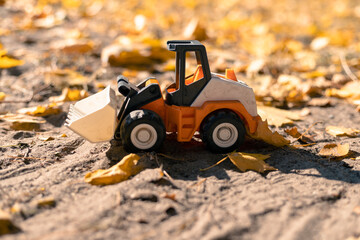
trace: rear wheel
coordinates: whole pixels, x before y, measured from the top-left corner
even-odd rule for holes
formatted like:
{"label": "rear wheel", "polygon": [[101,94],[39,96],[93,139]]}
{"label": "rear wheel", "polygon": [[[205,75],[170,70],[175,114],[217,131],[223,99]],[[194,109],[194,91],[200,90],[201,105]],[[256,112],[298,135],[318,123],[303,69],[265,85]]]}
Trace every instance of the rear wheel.
{"label": "rear wheel", "polygon": [[125,150],[129,152],[152,151],[157,150],[162,144],[166,136],[165,128],[162,119],[155,113],[151,111],[147,110],[136,110],[127,115],[123,121],[120,127],[120,134]]}
{"label": "rear wheel", "polygon": [[200,131],[202,140],[207,148],[211,151],[217,153],[223,153],[230,152],[235,150],[244,142],[246,131],[244,125],[242,121],[235,113],[228,111],[219,111],[210,115],[204,122],[201,127]]}

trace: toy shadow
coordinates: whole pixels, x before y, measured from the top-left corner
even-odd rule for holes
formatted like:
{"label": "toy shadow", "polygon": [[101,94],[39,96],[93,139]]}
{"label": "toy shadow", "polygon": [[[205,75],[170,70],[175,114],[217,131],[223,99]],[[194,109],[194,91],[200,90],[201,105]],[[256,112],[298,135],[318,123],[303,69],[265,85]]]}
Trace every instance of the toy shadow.
{"label": "toy shadow", "polygon": [[[156,159],[150,162],[147,167],[154,168],[161,166],[172,178],[184,180],[197,180],[199,177],[204,178],[213,176],[219,179],[231,179],[225,170],[229,170],[240,171],[228,160],[206,171],[200,171],[212,165],[227,156],[224,154],[213,154],[205,148],[202,142],[195,137],[191,142],[185,143],[176,142],[176,135],[168,135],[163,147],[154,155]],[[353,168],[345,162],[340,160],[334,161],[321,157],[306,150],[300,149],[294,149],[289,147],[277,148],[262,142],[251,139],[249,139],[236,151],[251,153],[269,154],[272,156],[266,162],[283,173],[288,174],[297,174],[306,176],[310,176],[351,183],[360,183],[360,171],[351,169]],[[127,154],[120,145],[112,144],[107,153],[109,160],[113,159],[111,165],[116,164],[121,158]],[[353,158],[360,155],[356,152],[351,152]],[[267,178],[268,171],[261,176]],[[309,169],[309,173],[304,173],[304,169]]]}

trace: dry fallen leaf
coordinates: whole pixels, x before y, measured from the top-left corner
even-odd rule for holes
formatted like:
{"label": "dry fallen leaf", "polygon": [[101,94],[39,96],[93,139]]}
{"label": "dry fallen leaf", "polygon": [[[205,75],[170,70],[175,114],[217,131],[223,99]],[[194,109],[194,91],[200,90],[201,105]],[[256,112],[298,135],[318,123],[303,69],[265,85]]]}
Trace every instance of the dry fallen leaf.
{"label": "dry fallen leaf", "polygon": [[277,170],[277,169],[265,163],[264,160],[265,160],[271,156],[269,155],[255,154],[236,152],[232,152],[234,153],[228,153],[226,157],[222,159],[213,165],[209,167],[202,169],[199,170],[201,171],[205,171],[210,169],[218,165],[224,161],[229,158],[232,163],[241,171],[244,172],[247,170],[253,170],[257,172],[264,173],[262,172],[273,170]]}
{"label": "dry fallen leaf", "polygon": [[315,141],[312,136],[305,134],[306,132],[304,134],[300,134],[297,129],[297,127],[294,127],[286,129],[284,131],[291,136],[297,140],[298,140],[305,143],[309,143],[311,144],[315,142]]}
{"label": "dry fallen leaf", "polygon": [[70,69],[59,69],[51,71],[45,73],[45,83],[54,85],[58,90],[62,89],[66,87],[77,86],[82,86],[88,83],[88,78],[77,72]]}
{"label": "dry fallen leaf", "polygon": [[54,197],[45,197],[47,198],[43,198],[36,201],[35,204],[38,208],[47,208],[54,207],[56,205],[56,201],[55,201]]}
{"label": "dry fallen leaf", "polygon": [[326,91],[326,95],[328,96],[346,99],[356,105],[359,105],[360,101],[360,81],[352,81],[348,83],[345,86],[340,89],[334,89],[336,88],[328,89]]}
{"label": "dry fallen leaf", "polygon": [[325,157],[343,157],[349,154],[349,145],[348,143],[342,144],[344,145],[333,143],[329,143],[331,144],[327,144],[320,150],[319,155]]}
{"label": "dry fallen leaf", "polygon": [[297,127],[291,127],[293,128],[288,128],[284,130],[286,133],[295,138],[298,138],[302,135],[298,132]]}
{"label": "dry fallen leaf", "polygon": [[34,117],[26,115],[20,114],[11,114],[9,113],[4,115],[0,115],[0,119],[5,121],[11,123],[10,127],[14,130],[24,130],[28,131],[39,130],[40,128],[40,124],[45,122],[44,120],[38,117]]}
{"label": "dry fallen leaf", "polygon": [[93,50],[95,45],[93,41],[78,41],[80,42],[75,42],[71,44],[67,44],[60,49],[61,51],[62,52],[66,54],[83,54],[89,52]]}
{"label": "dry fallen leaf", "polygon": [[72,101],[76,101],[80,100],[89,96],[88,92],[86,90],[72,89],[68,88],[64,88],[61,95],[59,96],[54,97],[50,97],[49,100],[51,102],[61,102]]}
{"label": "dry fallen leaf", "polygon": [[193,18],[189,23],[184,30],[183,35],[185,39],[195,39],[201,41],[206,40],[208,37],[206,31],[206,30],[202,24],[200,23],[198,18]]}
{"label": "dry fallen leaf", "polygon": [[43,117],[45,116],[58,114],[61,112],[61,108],[55,103],[49,103],[51,104],[44,105],[40,105],[35,107],[25,108],[19,109],[17,112],[21,114],[26,114],[32,116]]}
{"label": "dry fallen leaf", "polygon": [[228,156],[231,161],[240,171],[244,172],[247,170],[253,170],[260,173],[264,173],[266,171],[277,170],[277,169],[265,163],[264,160],[270,157],[270,155],[255,154],[243,153],[239,152],[235,152],[233,153],[229,153]]}
{"label": "dry fallen leaf", "polygon": [[122,159],[119,163],[110,168],[105,170],[101,169],[85,174],[85,181],[93,185],[108,185],[117,183],[126,180],[131,176],[135,175],[142,170],[142,166],[137,165],[140,158],[137,154],[129,154]]}
{"label": "dry fallen leaf", "polygon": [[176,201],[176,194],[174,193],[171,194],[167,193],[163,193],[161,196],[161,197],[169,199],[173,201]]}
{"label": "dry fallen leaf", "polygon": [[323,107],[327,107],[333,105],[332,101],[330,100],[332,99],[322,98],[314,98],[312,99],[308,102],[307,103],[308,106],[314,106]]}
{"label": "dry fallen leaf", "polygon": [[290,141],[286,139],[281,135],[277,132],[272,132],[269,128],[268,124],[266,120],[264,121],[260,120],[259,122],[258,120],[258,124],[256,132],[253,134],[249,133],[250,137],[255,138],[253,139],[261,140],[269,144],[279,147],[285,146],[290,144]]}
{"label": "dry fallen leaf", "polygon": [[114,43],[104,48],[101,53],[101,60],[104,65],[110,64],[112,66],[119,66],[131,69],[140,70],[149,70],[154,64],[163,63],[170,59],[174,59],[174,53],[164,48],[164,44],[159,40],[146,38],[138,39],[132,39],[123,36],[116,39],[115,43]]}
{"label": "dry fallen leaf", "polygon": [[0,92],[0,101],[2,101],[6,98],[6,94],[4,92]]}
{"label": "dry fallen leaf", "polygon": [[9,68],[21,65],[25,64],[24,63],[24,61],[15,59],[7,56],[0,56],[0,69]]}
{"label": "dry fallen leaf", "polygon": [[43,136],[39,137],[39,140],[46,141],[51,141],[55,139],[54,137],[49,136],[45,137],[47,136]]}
{"label": "dry fallen leaf", "polygon": [[258,113],[261,117],[263,120],[267,120],[269,125],[273,125],[279,127],[283,126],[284,125],[292,125],[294,120],[295,121],[301,120],[301,118],[298,112],[289,111],[271,107],[263,106],[258,106]]}
{"label": "dry fallen leaf", "polygon": [[1,210],[0,211],[0,236],[7,234],[15,233],[20,231],[20,229],[16,226],[15,226],[11,220],[11,219],[10,215],[5,212]]}
{"label": "dry fallen leaf", "polygon": [[360,132],[360,130],[351,128],[348,128],[336,126],[327,126],[326,128],[326,132],[331,135],[335,137],[343,136],[354,137],[358,136]]}

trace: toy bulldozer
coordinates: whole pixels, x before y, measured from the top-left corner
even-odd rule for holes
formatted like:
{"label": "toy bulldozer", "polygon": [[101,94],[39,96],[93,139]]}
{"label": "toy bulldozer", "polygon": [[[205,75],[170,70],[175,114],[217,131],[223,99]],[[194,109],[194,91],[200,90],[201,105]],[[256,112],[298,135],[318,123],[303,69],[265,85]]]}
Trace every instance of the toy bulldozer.
{"label": "toy bulldozer", "polygon": [[[126,151],[130,152],[149,151],[157,150],[162,144],[166,137],[166,132],[177,133],[177,142],[189,142],[196,131],[200,132],[201,139],[207,148],[213,152],[222,153],[233,151],[243,143],[247,131],[254,133],[257,128],[258,115],[254,92],[250,87],[243,82],[237,80],[233,70],[227,68],[225,76],[211,73],[209,66],[205,47],[199,41],[167,41],[167,50],[176,52],[176,65],[175,70],[176,82],[167,87],[164,96],[156,79],[150,77],[137,85],[130,83],[126,77],[119,76],[117,80],[118,90],[125,98],[121,108],[117,111],[115,93],[109,86],[104,90],[78,102],[71,106],[65,125],[81,136],[91,142],[109,141],[113,138],[121,141]],[[190,52],[195,53],[197,68],[193,75],[185,76],[186,56]]]}

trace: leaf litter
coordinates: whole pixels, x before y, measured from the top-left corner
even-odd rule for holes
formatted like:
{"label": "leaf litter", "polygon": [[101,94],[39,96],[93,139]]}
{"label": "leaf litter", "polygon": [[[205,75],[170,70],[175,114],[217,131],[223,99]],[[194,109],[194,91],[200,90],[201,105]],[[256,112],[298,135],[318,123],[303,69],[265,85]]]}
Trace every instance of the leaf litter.
{"label": "leaf litter", "polygon": [[218,165],[224,161],[228,159],[241,171],[244,172],[247,170],[252,170],[260,173],[264,173],[265,171],[269,171],[278,170],[263,161],[267,159],[271,156],[269,155],[257,154],[247,153],[237,152],[233,152],[228,154],[227,155],[227,156],[219,161],[215,164],[207,168],[203,169],[201,169],[201,171],[205,171],[210,169]]}

